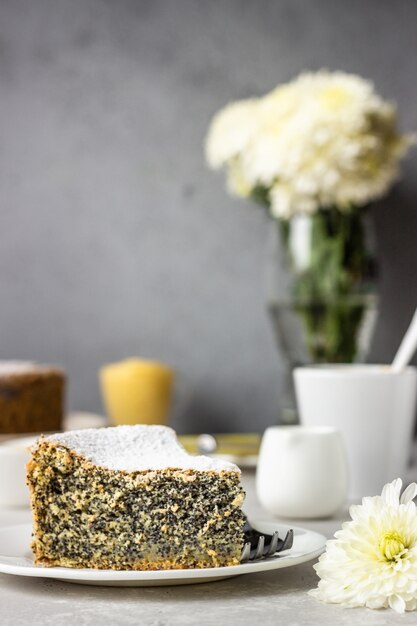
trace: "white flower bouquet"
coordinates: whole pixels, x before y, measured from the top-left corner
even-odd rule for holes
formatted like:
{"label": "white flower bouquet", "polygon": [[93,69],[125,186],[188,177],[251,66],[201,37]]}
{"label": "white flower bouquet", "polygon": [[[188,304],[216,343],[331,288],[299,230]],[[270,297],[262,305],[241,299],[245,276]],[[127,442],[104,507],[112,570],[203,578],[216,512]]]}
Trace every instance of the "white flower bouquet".
{"label": "white flower bouquet", "polygon": [[214,117],[207,137],[206,154],[209,165],[214,169],[225,167],[230,191],[239,196],[250,197],[268,204],[273,217],[287,219],[298,213],[313,213],[325,208],[336,208],[341,211],[364,205],[384,195],[398,176],[400,159],[404,156],[413,138],[398,131],[395,106],[376,94],[371,83],[358,76],[339,72],[321,71],[317,73],[307,73],[261,97],[236,102],[227,106]]}
{"label": "white flower bouquet", "polygon": [[[364,208],[372,201],[384,195],[399,176],[399,162],[414,141],[413,136],[399,133],[395,106],[378,96],[371,83],[358,76],[339,72],[304,73],[291,82],[278,87],[263,97],[249,99],[229,104],[213,118],[206,140],[206,158],[212,168],[226,170],[229,189],[233,194],[250,199],[266,207],[278,225],[285,263],[285,276],[278,280],[276,301],[269,304],[280,345],[286,346],[290,364],[318,362],[351,362],[365,357],[376,309],[375,260],[368,242]],[[300,355],[300,335],[305,347]]]}

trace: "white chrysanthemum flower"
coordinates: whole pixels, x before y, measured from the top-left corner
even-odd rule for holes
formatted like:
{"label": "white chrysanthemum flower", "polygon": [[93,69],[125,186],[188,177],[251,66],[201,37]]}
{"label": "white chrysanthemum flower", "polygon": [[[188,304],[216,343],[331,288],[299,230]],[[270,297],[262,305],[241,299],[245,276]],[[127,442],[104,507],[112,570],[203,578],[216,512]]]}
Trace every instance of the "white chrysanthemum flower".
{"label": "white chrysanthemum flower", "polygon": [[417,485],[413,482],[401,495],[402,481],[398,479],[384,486],[381,496],[364,498],[361,505],[357,505],[350,508],[351,521],[345,523],[335,535],[335,539],[327,542],[326,550],[315,567],[317,573],[321,579],[316,589],[309,593],[315,597],[327,603],[338,603],[350,607],[366,607],[374,609],[391,607],[399,613],[417,609],[417,511],[413,499],[417,493]]}
{"label": "white chrysanthemum flower", "polygon": [[218,168],[236,157],[244,151],[249,143],[256,134],[257,128],[257,119],[255,113],[256,101],[249,99],[230,104],[219,112],[214,118],[211,125],[210,133],[210,137],[206,145],[206,157],[209,164],[212,168]]}
{"label": "white chrysanthemum flower", "polygon": [[352,206],[361,206],[383,195],[398,177],[400,161],[413,141],[411,137],[398,133],[395,107],[375,94],[372,84],[357,76],[344,73],[323,71],[303,74],[293,81],[277,88],[262,98],[241,101],[229,105],[214,117],[206,140],[206,155],[211,168],[225,167],[228,173],[229,189],[238,196],[248,196],[260,188],[268,195],[272,216],[288,219],[296,213],[311,213],[323,208],[336,207],[343,210]]}

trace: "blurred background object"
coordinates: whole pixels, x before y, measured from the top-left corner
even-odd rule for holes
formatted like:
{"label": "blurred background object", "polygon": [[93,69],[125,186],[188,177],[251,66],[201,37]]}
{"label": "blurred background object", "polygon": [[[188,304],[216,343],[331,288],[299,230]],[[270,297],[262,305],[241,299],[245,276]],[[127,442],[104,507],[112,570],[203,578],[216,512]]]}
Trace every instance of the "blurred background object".
{"label": "blurred background object", "polygon": [[66,376],[63,370],[54,366],[39,364],[27,361],[0,361],[0,435],[12,433],[34,433],[61,430],[65,411],[65,398]]}
{"label": "blurred background object", "polygon": [[136,424],[151,424],[168,425],[173,403],[173,388],[175,377],[174,371],[166,365],[152,361],[135,358],[130,358],[119,362],[103,366],[100,371],[100,379],[103,401],[111,425]]}
{"label": "blurred background object", "polygon": [[0,507],[28,507],[30,502],[29,492],[26,483],[26,466],[30,459],[30,447],[36,442],[36,436],[28,437],[12,438],[6,441],[0,441]]}
{"label": "blurred background object", "polygon": [[[3,0],[0,4],[0,73],[3,87],[0,120],[0,233],[0,340],[3,357],[61,363],[71,380],[68,399],[70,410],[102,412],[97,373],[100,366],[136,353],[172,364],[192,380],[192,402],[173,426],[181,432],[259,431],[278,421],[278,402],[285,370],[272,342],[269,323],[264,311],[267,223],[266,216],[228,197],[218,179],[206,170],[202,148],[206,129],[213,114],[227,102],[262,94],[304,70],[339,69],[372,79],[382,97],[398,102],[403,129],[417,129],[415,65],[417,5],[413,0],[386,1],[300,0],[219,1],[167,0]],[[380,259],[380,316],[368,361],[390,362],[415,305],[414,278],[417,269],[416,152],[405,163],[402,182],[372,209]]]}

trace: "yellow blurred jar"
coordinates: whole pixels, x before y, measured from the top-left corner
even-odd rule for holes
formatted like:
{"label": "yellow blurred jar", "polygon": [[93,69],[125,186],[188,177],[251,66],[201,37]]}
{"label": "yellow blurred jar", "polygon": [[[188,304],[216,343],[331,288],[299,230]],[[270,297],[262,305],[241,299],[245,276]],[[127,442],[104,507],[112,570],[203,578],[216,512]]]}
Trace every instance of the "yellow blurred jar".
{"label": "yellow blurred jar", "polygon": [[175,374],[171,368],[164,364],[158,362],[136,358],[130,358],[119,362],[103,366],[100,371],[100,381],[103,400],[108,417],[113,425],[132,424],[157,424],[164,425],[168,423],[172,403]]}

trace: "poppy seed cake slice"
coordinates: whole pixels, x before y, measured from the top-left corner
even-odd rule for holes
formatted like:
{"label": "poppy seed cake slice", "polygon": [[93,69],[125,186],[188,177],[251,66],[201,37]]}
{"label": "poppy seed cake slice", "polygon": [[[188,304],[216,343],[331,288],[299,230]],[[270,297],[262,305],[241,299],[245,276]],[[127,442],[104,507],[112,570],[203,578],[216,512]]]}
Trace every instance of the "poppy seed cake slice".
{"label": "poppy seed cake slice", "polygon": [[245,497],[240,484],[240,471],[235,465],[203,456],[190,456],[178,442],[174,431],[168,427],[136,425],[74,431],[40,438],[33,448],[27,476],[34,520],[34,527],[32,547],[36,563],[44,565],[83,568],[146,570],[200,568],[239,564],[244,541],[243,532],[244,518],[240,507]]}

